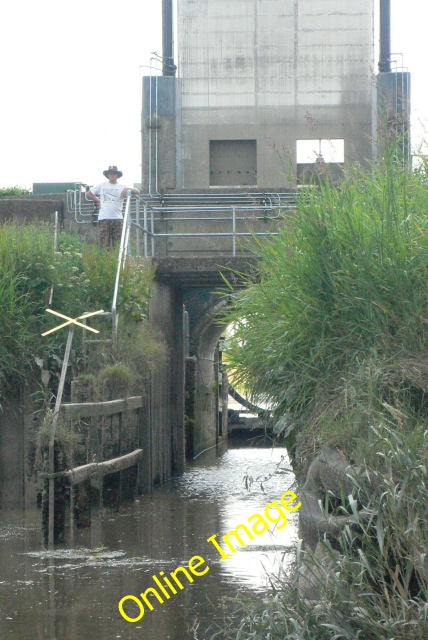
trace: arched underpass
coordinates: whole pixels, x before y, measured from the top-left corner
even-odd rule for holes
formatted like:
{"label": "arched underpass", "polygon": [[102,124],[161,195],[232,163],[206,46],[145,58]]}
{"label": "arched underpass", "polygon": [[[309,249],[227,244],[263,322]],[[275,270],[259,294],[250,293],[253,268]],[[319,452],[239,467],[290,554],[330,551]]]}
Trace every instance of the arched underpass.
{"label": "arched underpass", "polygon": [[[227,394],[219,399],[219,388],[221,374],[219,370],[218,343],[224,329],[219,320],[219,313],[228,301],[221,275],[222,271],[245,274],[252,272],[256,266],[256,258],[231,257],[223,259],[215,258],[171,258],[158,260],[149,313],[150,321],[162,334],[167,346],[168,357],[152,377],[146,434],[146,455],[147,461],[146,484],[164,482],[169,476],[183,471],[186,457],[193,458],[206,449],[227,439]],[[237,278],[234,287],[243,286]]]}

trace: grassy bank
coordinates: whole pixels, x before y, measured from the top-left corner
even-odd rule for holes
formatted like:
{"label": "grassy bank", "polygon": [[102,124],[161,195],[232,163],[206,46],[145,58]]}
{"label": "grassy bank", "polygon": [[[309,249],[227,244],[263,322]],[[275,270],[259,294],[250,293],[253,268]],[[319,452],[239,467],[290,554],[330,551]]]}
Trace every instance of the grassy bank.
{"label": "grassy bank", "polygon": [[[4,225],[0,227],[0,293],[3,301],[0,310],[0,387],[6,394],[8,386],[17,384],[43,363],[51,369],[52,388],[56,389],[55,380],[59,372],[67,331],[63,330],[44,337],[40,334],[58,324],[55,318],[45,312],[53,290],[52,308],[71,317],[76,317],[84,312],[102,308],[108,311],[111,307],[117,260],[116,252],[103,249],[94,244],[84,244],[77,234],[63,233],[59,236],[58,251],[54,252],[52,231],[48,225]],[[118,300],[120,316],[118,349],[107,349],[104,366],[126,362],[133,368],[139,367],[141,372],[146,369],[152,353],[156,352],[156,342],[144,322],[153,274],[152,269],[129,261],[122,272]],[[79,360],[82,332],[76,331],[73,347],[76,351],[74,375],[84,363]],[[109,331],[109,321],[98,319],[103,331]],[[134,380],[141,380],[138,372],[134,371]]]}
{"label": "grassy bank", "polygon": [[[428,573],[426,566],[427,538],[427,496],[428,358],[428,197],[426,168],[410,173],[392,162],[371,172],[353,171],[338,188],[325,185],[302,194],[296,215],[286,220],[279,238],[260,244],[261,268],[260,278],[234,297],[234,307],[226,321],[234,323],[235,331],[228,357],[236,379],[256,401],[267,401],[276,406],[277,429],[286,439],[300,480],[317,451],[325,445],[339,447],[360,471],[347,510],[358,504],[368,511],[369,518],[345,529],[334,543],[327,541],[325,552],[331,556],[331,572],[326,576],[315,558],[311,562],[319,581],[320,600],[314,603],[300,598],[294,586],[279,586],[266,606],[246,608],[240,629],[223,630],[224,638],[295,638],[304,640],[422,638],[428,633],[426,604]],[[344,504],[337,506],[338,513],[346,511]]]}

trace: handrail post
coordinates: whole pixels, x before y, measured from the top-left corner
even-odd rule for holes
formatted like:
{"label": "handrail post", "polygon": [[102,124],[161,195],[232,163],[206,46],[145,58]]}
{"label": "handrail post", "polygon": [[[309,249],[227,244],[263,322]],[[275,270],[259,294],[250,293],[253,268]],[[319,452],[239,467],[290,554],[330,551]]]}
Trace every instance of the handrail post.
{"label": "handrail post", "polygon": [[140,208],[139,204],[140,204],[139,198],[137,198],[136,201],[136,229],[135,244],[135,248],[136,256],[139,257],[140,253]]}
{"label": "handrail post", "polygon": [[151,257],[154,257],[155,250],[154,243],[154,224],[153,209],[151,209]]}
{"label": "handrail post", "polygon": [[232,232],[233,236],[232,240],[233,244],[233,257],[235,257],[236,253],[236,214],[235,207],[232,207]]}
{"label": "handrail post", "polygon": [[143,238],[144,246],[144,256],[147,257],[148,253],[147,232],[148,234],[147,223],[147,205],[145,202],[144,206],[144,210],[143,214],[144,216],[143,220],[144,220],[143,224],[144,228],[144,240]]}
{"label": "handrail post", "polygon": [[122,266],[122,261],[125,260],[124,255],[129,238],[128,226],[131,192],[128,188],[127,194],[125,210],[123,221],[122,231],[118,257],[117,267],[111,311],[112,315],[112,322],[113,344],[116,345],[117,339],[117,300],[119,283]]}

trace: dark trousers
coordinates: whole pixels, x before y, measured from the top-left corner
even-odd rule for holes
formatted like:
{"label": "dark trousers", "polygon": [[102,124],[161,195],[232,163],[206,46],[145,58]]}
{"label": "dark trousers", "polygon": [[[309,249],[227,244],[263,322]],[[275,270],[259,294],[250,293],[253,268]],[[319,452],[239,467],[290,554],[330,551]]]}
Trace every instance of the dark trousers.
{"label": "dark trousers", "polygon": [[99,241],[102,246],[111,247],[120,242],[122,230],[122,220],[116,219],[108,220],[110,219],[99,220],[98,226],[99,228]]}

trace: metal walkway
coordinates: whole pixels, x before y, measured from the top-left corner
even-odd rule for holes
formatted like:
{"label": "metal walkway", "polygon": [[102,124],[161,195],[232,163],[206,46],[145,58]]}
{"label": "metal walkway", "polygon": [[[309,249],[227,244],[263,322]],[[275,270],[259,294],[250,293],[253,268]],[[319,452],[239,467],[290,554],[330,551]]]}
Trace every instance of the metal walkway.
{"label": "metal walkway", "polygon": [[[125,243],[123,247],[124,254],[148,257],[176,257],[184,255],[236,255],[245,253],[245,245],[242,241],[247,239],[276,235],[280,224],[286,214],[295,209],[296,194],[291,192],[276,193],[266,192],[253,192],[243,193],[223,192],[209,193],[205,192],[183,193],[177,192],[154,196],[146,194],[138,196],[128,196],[124,203],[124,209],[128,208]],[[96,222],[97,214],[92,201],[88,200],[80,185],[76,185],[76,189],[67,192],[67,212],[73,212],[77,224],[89,224]]]}

